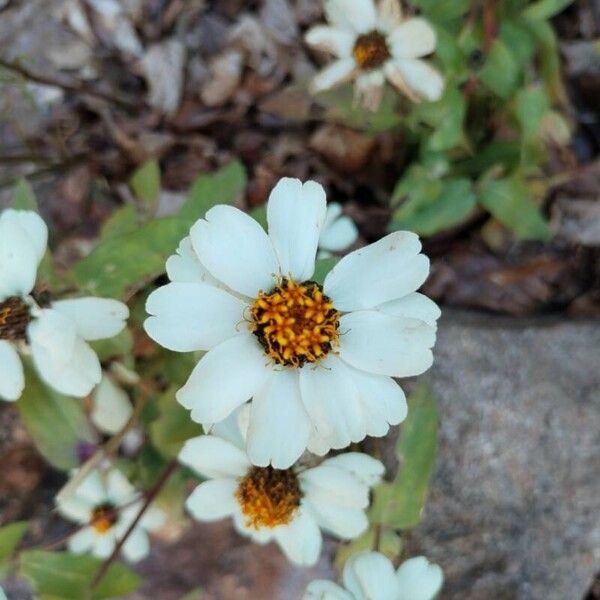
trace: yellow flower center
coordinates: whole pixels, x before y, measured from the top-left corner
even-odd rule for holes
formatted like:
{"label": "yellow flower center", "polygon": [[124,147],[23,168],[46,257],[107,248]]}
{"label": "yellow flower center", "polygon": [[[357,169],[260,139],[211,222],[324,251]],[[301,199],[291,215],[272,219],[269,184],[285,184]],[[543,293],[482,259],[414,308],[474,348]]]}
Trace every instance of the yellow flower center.
{"label": "yellow flower center", "polygon": [[297,477],[292,469],[280,470],[270,467],[253,467],[246,476],[240,482],[235,494],[237,500],[246,519],[246,525],[255,529],[270,528],[289,523],[299,506],[302,495]]}
{"label": "yellow flower center", "polygon": [[353,50],[353,55],[360,68],[366,70],[376,69],[385,63],[391,57],[385,36],[378,31],[374,30],[366,34],[361,35],[358,37]]}
{"label": "yellow flower center", "polygon": [[28,305],[20,298],[16,297],[10,297],[0,303],[0,339],[12,341],[24,340],[26,337],[26,332],[27,326],[30,320],[30,313]]}
{"label": "yellow flower center", "polygon": [[90,522],[90,524],[98,534],[104,534],[110,530],[114,526],[118,519],[116,511],[114,506],[110,504],[103,504],[94,508]]}
{"label": "yellow flower center", "polygon": [[293,367],[301,367],[308,362],[314,363],[324,357],[338,342],[339,315],[330,299],[324,294],[320,285],[314,282],[306,282],[299,284],[291,280],[283,279],[270,294],[261,291],[251,307],[251,329],[265,350],[266,354],[278,364]]}

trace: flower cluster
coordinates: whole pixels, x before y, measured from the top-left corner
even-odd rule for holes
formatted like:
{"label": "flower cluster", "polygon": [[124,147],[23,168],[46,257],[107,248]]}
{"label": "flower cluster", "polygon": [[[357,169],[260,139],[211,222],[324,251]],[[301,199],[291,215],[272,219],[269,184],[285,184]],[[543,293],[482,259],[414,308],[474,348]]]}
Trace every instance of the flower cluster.
{"label": "flower cluster", "polygon": [[329,89],[346,81],[355,80],[355,94],[369,109],[376,110],[381,101],[385,80],[389,80],[399,91],[415,102],[423,99],[434,101],[441,97],[444,87],[444,79],[430,64],[421,59],[433,52],[436,46],[436,35],[431,25],[421,17],[404,18],[398,0],[381,0],[376,7],[374,0],[325,0],[325,10],[330,26],[318,25],[309,30],[306,35],[307,45],[334,54],[337,58],[313,79],[312,88],[315,93]]}

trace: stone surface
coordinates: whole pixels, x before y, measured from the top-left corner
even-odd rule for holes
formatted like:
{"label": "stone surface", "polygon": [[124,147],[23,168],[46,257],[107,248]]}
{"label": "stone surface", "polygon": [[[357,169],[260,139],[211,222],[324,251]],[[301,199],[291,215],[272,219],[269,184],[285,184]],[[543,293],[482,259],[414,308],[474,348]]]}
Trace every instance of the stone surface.
{"label": "stone surface", "polygon": [[445,600],[578,600],[583,598],[600,566],[600,334],[600,322],[569,322],[562,319],[530,321],[452,314],[441,325],[435,365],[428,377],[440,402],[441,425],[438,463],[422,525],[411,536],[410,551],[422,552],[443,566],[447,582],[441,597]]}

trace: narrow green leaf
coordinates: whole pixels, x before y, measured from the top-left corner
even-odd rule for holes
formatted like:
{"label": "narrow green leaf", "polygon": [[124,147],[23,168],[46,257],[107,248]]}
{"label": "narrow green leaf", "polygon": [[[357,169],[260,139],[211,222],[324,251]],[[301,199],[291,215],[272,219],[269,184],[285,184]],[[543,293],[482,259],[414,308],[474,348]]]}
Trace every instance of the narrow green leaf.
{"label": "narrow green leaf", "polygon": [[399,474],[392,483],[383,482],[375,490],[371,518],[371,522],[385,525],[394,529],[409,529],[416,526],[420,521],[436,456],[437,448],[438,413],[436,400],[427,386],[421,385],[408,398],[408,415],[402,426],[396,449],[396,453],[400,463]]}
{"label": "narrow green leaf", "polygon": [[523,133],[525,140],[529,141],[536,137],[538,133],[542,119],[550,108],[550,103],[543,89],[531,86],[522,89],[518,92],[515,99],[514,112],[516,118]]}
{"label": "narrow green leaf", "polygon": [[156,160],[149,160],[139,167],[132,175],[130,181],[130,185],[136,197],[144,202],[148,209],[153,210],[155,207],[160,195],[161,185],[161,176],[159,164]]}
{"label": "narrow green leaf", "polygon": [[0,527],[0,563],[10,558],[16,548],[21,541],[27,530],[29,524],[25,521],[17,521],[2,527]]}
{"label": "narrow green leaf", "polygon": [[549,19],[560,13],[568,6],[572,4],[573,0],[541,0],[531,5],[523,11],[523,15],[527,18],[536,20]]}
{"label": "narrow green leaf", "polygon": [[188,198],[180,210],[179,217],[188,221],[191,226],[198,219],[203,217],[209,209],[218,204],[232,204],[245,188],[247,182],[245,170],[242,164],[238,162],[232,162],[213,174],[199,176],[192,184]]}
{"label": "narrow green leaf", "polygon": [[20,178],[15,187],[13,199],[11,206],[15,209],[22,210],[27,210],[38,211],[37,201],[32,187],[26,179]]}
{"label": "narrow green leaf", "polygon": [[46,597],[52,596],[69,600],[99,600],[122,597],[135,591],[141,583],[141,577],[124,565],[119,563],[112,564],[101,582],[92,592],[91,584],[103,561],[90,556],[73,554],[66,552],[51,552],[36,550],[21,553],[21,574],[31,580],[37,592]]}
{"label": "narrow green leaf", "polygon": [[81,441],[94,442],[94,436],[89,426],[83,410],[81,400],[64,396],[55,391],[41,381],[37,373],[28,360],[24,360],[26,385],[22,395],[16,404],[22,419],[42,455],[54,466],[59,469],[66,470],[78,466],[77,453],[77,444]]}
{"label": "narrow green leaf", "polygon": [[493,44],[485,64],[480,73],[480,79],[490,90],[502,98],[507,99],[515,90],[518,84],[521,71],[519,64],[511,50],[503,41],[497,38]]}
{"label": "narrow green leaf", "polygon": [[162,455],[168,458],[176,458],[186,440],[201,435],[203,431],[202,427],[190,419],[189,411],[182,407],[175,398],[176,387],[172,387],[159,398],[158,403],[159,417],[150,424],[150,436],[154,445]]}
{"label": "narrow green leaf", "polygon": [[531,202],[526,184],[520,179],[516,177],[488,182],[483,188],[479,197],[480,203],[497,219],[513,231],[518,238],[533,240],[548,240],[552,234],[549,226],[538,207]]}

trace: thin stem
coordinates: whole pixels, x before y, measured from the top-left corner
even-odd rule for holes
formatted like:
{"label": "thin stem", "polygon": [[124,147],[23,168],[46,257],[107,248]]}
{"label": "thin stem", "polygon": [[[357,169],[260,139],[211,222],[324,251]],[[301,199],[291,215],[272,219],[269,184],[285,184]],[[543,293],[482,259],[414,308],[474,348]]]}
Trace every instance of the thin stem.
{"label": "thin stem", "polygon": [[161,476],[152,488],[147,492],[144,503],[133,521],[123,536],[116,545],[112,553],[101,566],[93,580],[91,588],[95,589],[101,581],[114,561],[115,561],[123,546],[147,510],[167,481],[175,472],[179,466],[177,460],[173,460],[169,464]]}
{"label": "thin stem", "polygon": [[485,0],[483,17],[484,33],[484,50],[486,54],[489,53],[493,43],[494,38],[496,34],[496,9],[495,0]]}
{"label": "thin stem", "polygon": [[128,110],[138,111],[141,103],[97,89],[85,82],[80,81],[74,82],[66,82],[49,76],[34,72],[20,63],[16,62],[12,62],[4,58],[0,57],[0,67],[10,71],[19,75],[25,79],[37,83],[57,87],[70,92],[81,95],[85,95],[98,98],[121,107]]}

